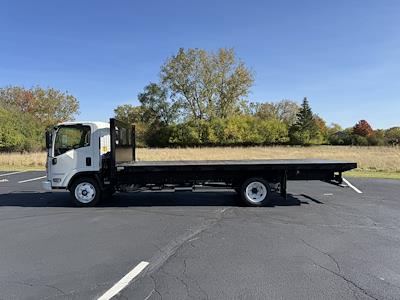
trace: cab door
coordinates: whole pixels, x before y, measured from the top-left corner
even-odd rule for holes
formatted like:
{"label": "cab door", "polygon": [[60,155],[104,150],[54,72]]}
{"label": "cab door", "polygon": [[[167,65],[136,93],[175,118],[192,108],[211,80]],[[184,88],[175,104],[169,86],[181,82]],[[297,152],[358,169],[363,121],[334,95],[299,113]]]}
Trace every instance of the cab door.
{"label": "cab door", "polygon": [[94,150],[91,132],[93,131],[89,125],[76,124],[72,125],[63,125],[58,127],[55,132],[52,152],[54,153],[48,162],[48,169],[51,175],[49,179],[52,183],[52,187],[67,187],[72,176],[79,172],[91,171],[95,170],[93,163]]}

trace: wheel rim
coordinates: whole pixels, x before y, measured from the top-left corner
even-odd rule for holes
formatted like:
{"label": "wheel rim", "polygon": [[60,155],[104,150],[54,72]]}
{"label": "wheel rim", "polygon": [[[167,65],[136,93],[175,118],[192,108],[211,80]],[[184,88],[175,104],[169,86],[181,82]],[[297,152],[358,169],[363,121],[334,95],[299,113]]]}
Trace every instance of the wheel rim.
{"label": "wheel rim", "polygon": [[245,190],[247,200],[253,203],[259,203],[263,201],[266,198],[267,194],[267,190],[266,186],[262,183],[257,181],[253,182],[251,182],[246,188],[246,192]]}
{"label": "wheel rim", "polygon": [[96,191],[94,186],[90,183],[86,182],[81,182],[83,183],[78,184],[76,188],[75,189],[75,198],[80,202],[86,204],[90,202],[94,199],[96,195]]}

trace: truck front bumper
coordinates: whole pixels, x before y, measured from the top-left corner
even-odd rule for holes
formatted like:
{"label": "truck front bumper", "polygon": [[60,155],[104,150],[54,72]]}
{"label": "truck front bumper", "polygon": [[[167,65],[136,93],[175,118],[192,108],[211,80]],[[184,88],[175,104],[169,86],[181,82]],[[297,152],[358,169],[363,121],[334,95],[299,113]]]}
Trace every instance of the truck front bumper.
{"label": "truck front bumper", "polygon": [[42,188],[47,191],[52,191],[51,181],[47,180],[48,181],[42,181]]}

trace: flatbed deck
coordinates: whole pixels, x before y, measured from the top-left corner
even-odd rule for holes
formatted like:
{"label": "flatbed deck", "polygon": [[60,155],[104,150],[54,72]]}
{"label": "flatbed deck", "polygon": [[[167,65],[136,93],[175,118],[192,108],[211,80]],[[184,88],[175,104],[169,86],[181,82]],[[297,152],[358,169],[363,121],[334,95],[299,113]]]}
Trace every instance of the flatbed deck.
{"label": "flatbed deck", "polygon": [[152,167],[187,167],[210,166],[262,166],[299,168],[316,167],[325,167],[332,168],[340,167],[349,170],[354,168],[356,164],[351,162],[332,160],[310,159],[266,159],[262,160],[182,160],[160,161],[146,161],[124,162],[117,162],[116,167],[131,167],[135,168]]}
{"label": "flatbed deck", "polygon": [[334,178],[336,173],[341,173],[356,168],[356,163],[343,161],[312,159],[273,159],[269,160],[191,160],[169,161],[150,161],[120,162],[116,164],[118,183],[134,183],[143,184],[144,182],[158,184],[165,182],[174,183],[184,182],[213,181],[241,182],[244,178],[251,176],[259,176],[273,181],[278,181],[283,175],[288,180],[330,180]]}
{"label": "flatbed deck", "polygon": [[[137,161],[135,151],[135,128],[120,121],[110,118],[111,153],[110,158],[110,183],[120,190],[143,187],[160,188],[169,187],[193,187],[201,185],[206,186],[222,186],[233,188],[241,193],[241,197],[249,205],[262,205],[268,191],[270,185],[279,186],[279,190],[282,196],[286,197],[287,180],[318,180],[338,183],[342,183],[342,173],[357,167],[357,163],[344,161],[315,159],[277,159],[233,160],[184,160],[162,161]],[[260,202],[254,203],[251,197],[259,197],[264,199]]]}
{"label": "flatbed deck", "polygon": [[[294,170],[297,175],[301,170],[315,171],[322,170],[320,171],[343,172],[356,168],[356,163],[341,161],[330,160],[310,159],[273,159],[269,160],[191,160],[169,161],[145,161],[127,162],[115,163],[118,170],[130,173],[158,173],[172,172],[177,173],[181,172],[212,171],[222,171],[241,172],[256,171],[258,172],[276,170],[274,171],[286,171],[292,174]],[[293,175],[288,178],[292,179]]]}

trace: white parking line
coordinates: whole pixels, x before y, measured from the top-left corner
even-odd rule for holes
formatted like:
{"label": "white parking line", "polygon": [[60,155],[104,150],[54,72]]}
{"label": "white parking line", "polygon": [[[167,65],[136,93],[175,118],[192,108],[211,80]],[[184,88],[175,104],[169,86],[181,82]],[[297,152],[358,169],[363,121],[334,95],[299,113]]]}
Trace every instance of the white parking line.
{"label": "white parking line", "polygon": [[351,188],[355,191],[360,194],[364,193],[361,191],[349,182],[347,179],[343,178],[343,181]]}
{"label": "white parking line", "polygon": [[46,178],[46,176],[42,176],[40,177],[35,178],[19,181],[17,182],[19,183],[24,183],[38,180]]}
{"label": "white parking line", "polygon": [[97,300],[108,300],[115,296],[117,294],[123,289],[137,276],[149,265],[149,262],[143,261],[142,261],[113,286]]}
{"label": "white parking line", "polygon": [[0,178],[1,177],[17,174],[26,172],[28,171],[17,171],[15,172],[8,173],[2,174],[0,174]]}

